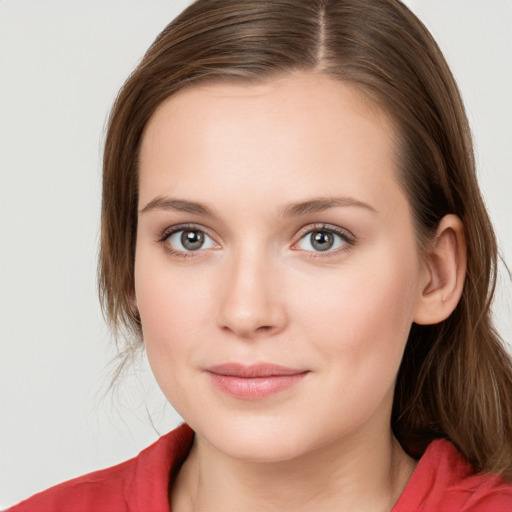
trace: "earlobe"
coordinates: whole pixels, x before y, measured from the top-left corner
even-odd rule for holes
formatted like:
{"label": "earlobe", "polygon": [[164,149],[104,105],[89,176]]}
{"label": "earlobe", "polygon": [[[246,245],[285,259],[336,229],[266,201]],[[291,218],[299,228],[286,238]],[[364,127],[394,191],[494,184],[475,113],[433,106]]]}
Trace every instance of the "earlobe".
{"label": "earlobe", "polygon": [[446,319],[453,311],[457,305],[462,294],[466,272],[467,261],[465,236],[463,224],[460,218],[450,213],[441,220],[433,242],[427,248],[425,267],[425,281],[420,290],[414,313],[413,321],[418,324],[429,325],[438,323]]}

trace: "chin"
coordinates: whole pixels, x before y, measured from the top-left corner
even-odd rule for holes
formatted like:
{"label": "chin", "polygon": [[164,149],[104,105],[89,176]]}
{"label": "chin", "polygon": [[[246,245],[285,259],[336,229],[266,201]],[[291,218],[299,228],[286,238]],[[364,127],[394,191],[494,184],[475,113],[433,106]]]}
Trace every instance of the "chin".
{"label": "chin", "polygon": [[223,421],[212,422],[208,424],[197,425],[197,429],[192,425],[197,434],[216,450],[229,457],[237,460],[261,462],[279,462],[293,459],[310,450],[315,444],[307,433],[311,432],[308,425],[300,424],[297,420],[291,423],[280,418],[265,416],[256,418],[247,414],[242,418],[230,418]]}

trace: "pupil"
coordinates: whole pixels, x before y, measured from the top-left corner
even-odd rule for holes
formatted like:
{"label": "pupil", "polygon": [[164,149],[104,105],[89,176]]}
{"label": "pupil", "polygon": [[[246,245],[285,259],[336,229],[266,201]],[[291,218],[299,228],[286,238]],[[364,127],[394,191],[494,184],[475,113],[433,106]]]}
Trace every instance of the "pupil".
{"label": "pupil", "polygon": [[200,249],[204,242],[204,234],[199,231],[184,231],[181,237],[181,241],[183,246],[189,250],[196,250]]}
{"label": "pupil", "polygon": [[320,251],[324,251],[328,250],[332,247],[334,242],[334,238],[332,234],[324,231],[317,231],[312,233],[311,237],[312,239],[312,245],[316,250]]}

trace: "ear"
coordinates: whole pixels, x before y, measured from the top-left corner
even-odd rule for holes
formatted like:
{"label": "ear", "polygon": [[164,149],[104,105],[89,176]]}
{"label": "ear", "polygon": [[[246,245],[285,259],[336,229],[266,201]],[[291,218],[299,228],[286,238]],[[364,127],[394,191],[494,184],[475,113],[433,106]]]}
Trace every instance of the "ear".
{"label": "ear", "polygon": [[462,294],[467,265],[466,243],[463,224],[460,218],[450,213],[441,220],[433,242],[426,248],[426,258],[424,270],[424,278],[414,312],[413,321],[418,324],[429,325],[438,323],[446,319],[453,311],[457,305]]}

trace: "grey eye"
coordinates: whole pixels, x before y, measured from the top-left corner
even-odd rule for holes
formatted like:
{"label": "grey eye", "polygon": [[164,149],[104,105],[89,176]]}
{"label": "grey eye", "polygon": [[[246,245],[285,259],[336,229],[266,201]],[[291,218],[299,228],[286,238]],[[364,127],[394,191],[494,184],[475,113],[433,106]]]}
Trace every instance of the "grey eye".
{"label": "grey eye", "polygon": [[182,229],[171,234],[168,239],[168,243],[174,250],[184,252],[198,251],[198,250],[211,248],[215,246],[215,242],[207,235],[202,231],[198,229]]}
{"label": "grey eye", "polygon": [[347,238],[335,232],[325,229],[318,229],[306,233],[299,241],[297,245],[301,250],[316,252],[324,252],[337,249],[348,243]]}
{"label": "grey eye", "polygon": [[204,235],[202,232],[194,230],[195,231],[183,231],[181,237],[181,242],[184,248],[192,251],[197,250],[201,248],[204,242]]}
{"label": "grey eye", "polygon": [[311,246],[315,249],[319,251],[324,251],[328,250],[332,248],[334,244],[334,234],[324,231],[313,231],[310,235]]}

